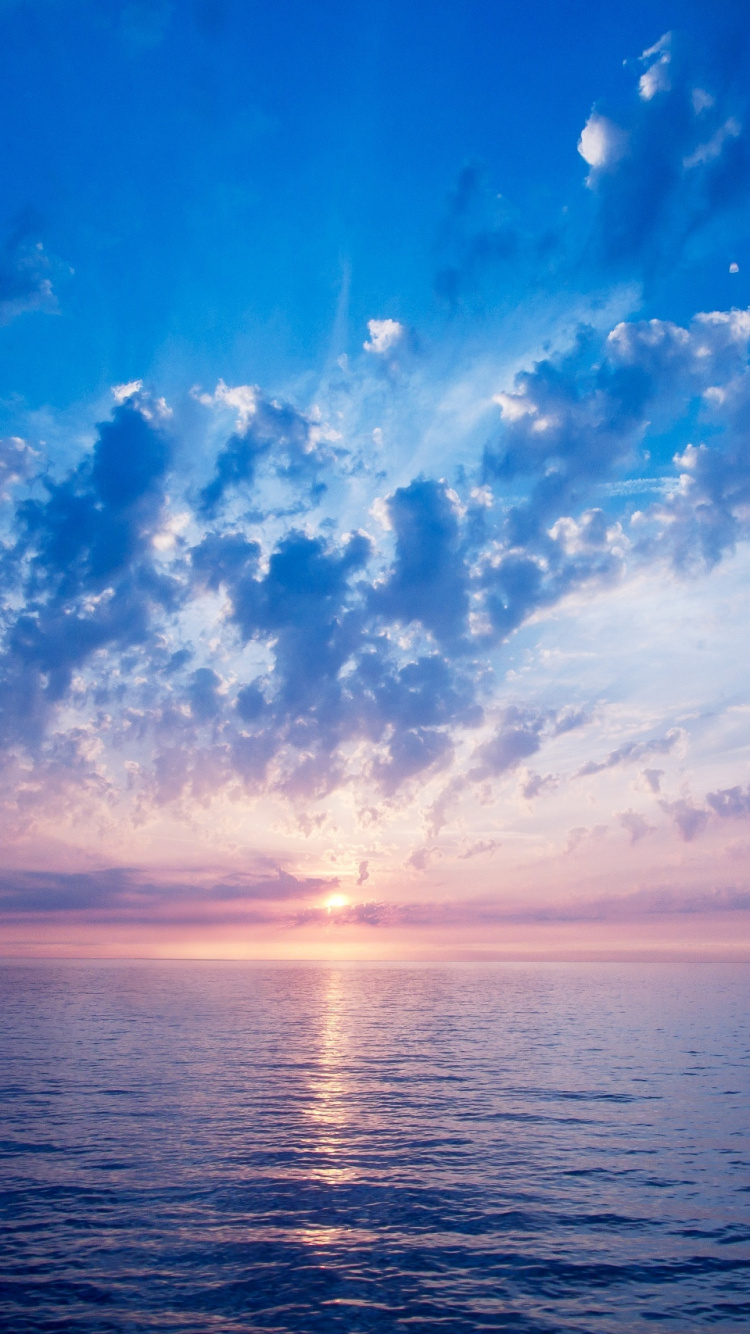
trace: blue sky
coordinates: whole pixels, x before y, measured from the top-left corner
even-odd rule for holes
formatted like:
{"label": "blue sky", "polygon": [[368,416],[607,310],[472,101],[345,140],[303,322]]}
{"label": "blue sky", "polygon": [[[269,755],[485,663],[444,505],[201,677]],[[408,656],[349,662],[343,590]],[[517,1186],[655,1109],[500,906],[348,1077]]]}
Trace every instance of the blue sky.
{"label": "blue sky", "polygon": [[[461,244],[448,236],[460,173],[471,164],[483,173],[482,189],[518,230],[553,234],[566,207],[582,227],[587,219],[576,140],[594,101],[627,108],[636,55],[673,26],[684,30],[698,66],[722,60],[721,39],[741,22],[742,5],[706,5],[470,4],[282,4],[54,3],[3,5],[1,73],[5,234],[43,242],[54,270],[59,312],[56,320],[31,319],[2,334],[3,392],[62,408],[108,385],[159,372],[180,388],[196,379],[253,375],[274,390],[319,368],[334,341],[338,353],[357,345],[363,323],[381,308],[409,324],[439,326],[449,309],[435,294],[435,276],[455,262]],[[714,289],[728,266],[716,263],[691,278]],[[506,271],[486,304],[518,296]],[[346,327],[335,318],[346,285]],[[672,291],[669,304],[681,307],[681,293]],[[586,284],[578,272],[566,281]]]}
{"label": "blue sky", "polygon": [[744,676],[750,499],[748,18],[743,4],[416,4],[36,3],[0,5],[0,95],[4,191],[0,263],[4,638],[1,671],[3,840],[9,877],[0,890],[10,948],[278,953],[473,950],[672,948],[730,950],[747,937],[750,734]]}

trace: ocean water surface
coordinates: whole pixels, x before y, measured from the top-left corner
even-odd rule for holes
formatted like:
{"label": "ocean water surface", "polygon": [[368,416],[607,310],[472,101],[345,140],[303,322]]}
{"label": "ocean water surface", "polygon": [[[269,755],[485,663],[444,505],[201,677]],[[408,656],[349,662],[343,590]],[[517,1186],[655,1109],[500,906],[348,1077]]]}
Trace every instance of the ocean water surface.
{"label": "ocean water surface", "polygon": [[750,1323],[750,969],[744,965],[678,964],[315,965],[311,964],[6,962],[0,966],[2,1029],[0,1077],[0,1328],[7,1334],[52,1331],[128,1334],[149,1331],[314,1333],[318,1331],[593,1331],[743,1329]]}

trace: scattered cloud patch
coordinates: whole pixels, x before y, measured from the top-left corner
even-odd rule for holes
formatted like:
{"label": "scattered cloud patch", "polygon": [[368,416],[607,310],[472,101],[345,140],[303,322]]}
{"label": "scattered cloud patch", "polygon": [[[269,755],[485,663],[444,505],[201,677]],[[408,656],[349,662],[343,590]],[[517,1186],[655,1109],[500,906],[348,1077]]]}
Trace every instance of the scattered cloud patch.
{"label": "scattered cloud patch", "polygon": [[392,319],[388,318],[383,320],[373,319],[369,320],[367,326],[371,338],[363,343],[364,350],[375,355],[382,356],[391,351],[402,342],[405,332],[403,325]]}
{"label": "scattered cloud patch", "polygon": [[683,731],[678,728],[672,728],[662,737],[642,742],[629,742],[611,752],[601,761],[589,761],[577,772],[576,777],[584,777],[594,775],[617,766],[632,763],[653,754],[668,754],[683,736]]}

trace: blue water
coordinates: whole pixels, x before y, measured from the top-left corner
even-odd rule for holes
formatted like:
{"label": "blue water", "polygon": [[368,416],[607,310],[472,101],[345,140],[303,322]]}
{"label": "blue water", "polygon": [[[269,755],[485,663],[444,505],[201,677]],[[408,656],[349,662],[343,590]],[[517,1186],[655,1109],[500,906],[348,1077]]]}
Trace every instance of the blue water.
{"label": "blue water", "polygon": [[133,1334],[148,1330],[222,1334],[226,1331],[588,1331],[742,1329],[750,1323],[750,970],[742,966],[571,964],[400,966],[261,965],[172,963],[7,963],[0,967],[2,1054],[0,1069],[0,1327],[5,1334],[51,1331]]}

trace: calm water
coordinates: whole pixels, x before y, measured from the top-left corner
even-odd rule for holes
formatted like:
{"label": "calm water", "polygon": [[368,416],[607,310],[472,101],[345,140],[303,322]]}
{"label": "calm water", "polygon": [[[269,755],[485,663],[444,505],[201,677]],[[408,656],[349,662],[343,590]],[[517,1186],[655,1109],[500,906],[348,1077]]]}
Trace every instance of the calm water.
{"label": "calm water", "polygon": [[248,966],[235,963],[0,965],[1,1024],[0,1328],[7,1334],[26,1332],[249,1331],[602,1331],[744,1329],[750,1321],[750,1023],[750,969],[728,965]]}

